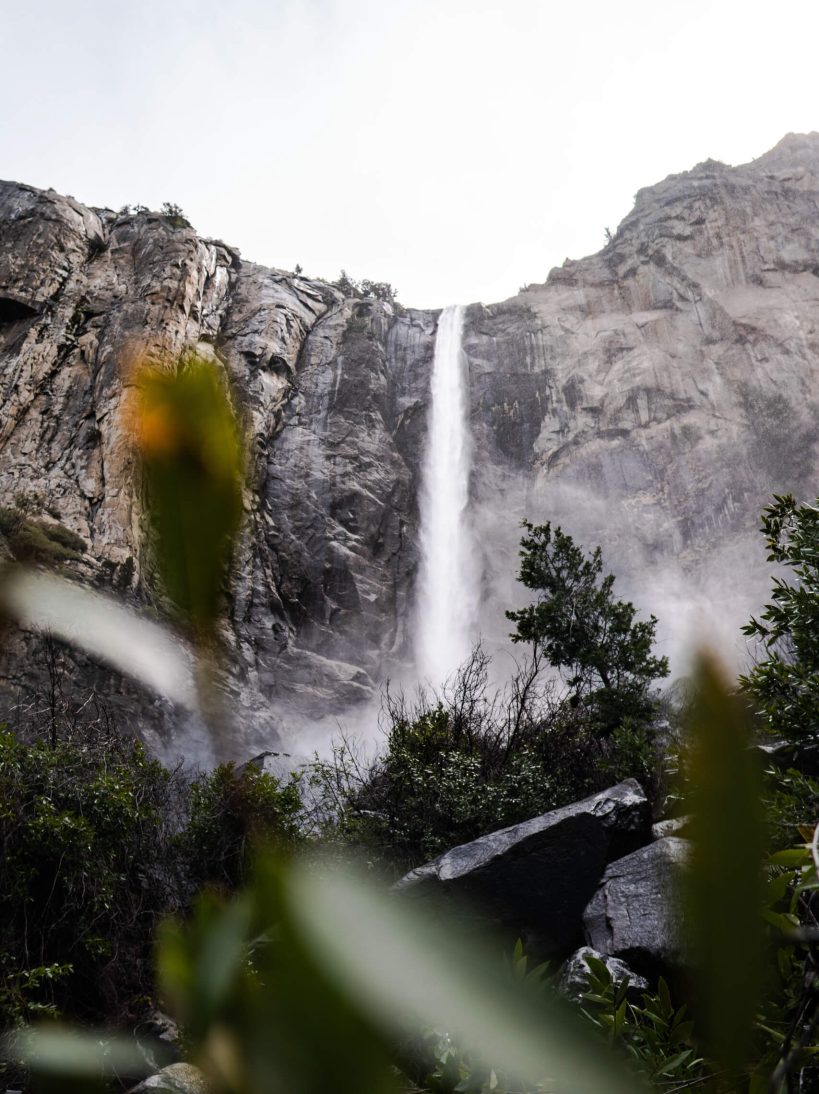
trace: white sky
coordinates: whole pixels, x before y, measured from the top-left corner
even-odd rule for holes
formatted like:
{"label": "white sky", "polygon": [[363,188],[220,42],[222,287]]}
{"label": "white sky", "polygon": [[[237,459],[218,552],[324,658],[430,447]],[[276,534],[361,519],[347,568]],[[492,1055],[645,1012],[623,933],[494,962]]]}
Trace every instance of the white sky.
{"label": "white sky", "polygon": [[353,276],[393,282],[404,304],[420,306],[503,299],[563,262],[597,250],[630,208],[635,190],[710,157],[738,164],[763,153],[789,131],[819,130],[819,5],[813,0],[623,0],[604,3],[563,0],[332,0],[0,0],[0,176],[62,191],[94,205],[179,203],[200,233],[224,238],[251,260],[331,278],[343,267]]}

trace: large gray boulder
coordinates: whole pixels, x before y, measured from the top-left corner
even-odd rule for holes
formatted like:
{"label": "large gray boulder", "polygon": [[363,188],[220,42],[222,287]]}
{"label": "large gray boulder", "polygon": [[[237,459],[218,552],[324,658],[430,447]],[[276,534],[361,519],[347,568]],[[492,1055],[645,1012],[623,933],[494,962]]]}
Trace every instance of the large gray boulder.
{"label": "large gray boulder", "polygon": [[452,849],[398,881],[395,890],[431,900],[455,901],[472,908],[476,923],[495,922],[525,936],[531,949],[540,953],[559,953],[579,941],[582,912],[603,874],[607,862],[645,843],[650,835],[650,806],[638,782],[629,779],[607,790],[525,822],[493,833]]}
{"label": "large gray boulder", "polygon": [[651,976],[661,973],[674,973],[690,964],[684,934],[683,911],[676,891],[680,876],[689,858],[690,842],[676,837],[667,837],[658,840],[611,864],[607,869],[600,885],[586,908],[583,919],[587,943],[604,955],[618,957],[628,962],[639,972]]}
{"label": "large gray boulder", "polygon": [[213,1088],[201,1071],[193,1065],[181,1061],[164,1068],[160,1071],[146,1079],[131,1090],[129,1094],[213,1094]]}

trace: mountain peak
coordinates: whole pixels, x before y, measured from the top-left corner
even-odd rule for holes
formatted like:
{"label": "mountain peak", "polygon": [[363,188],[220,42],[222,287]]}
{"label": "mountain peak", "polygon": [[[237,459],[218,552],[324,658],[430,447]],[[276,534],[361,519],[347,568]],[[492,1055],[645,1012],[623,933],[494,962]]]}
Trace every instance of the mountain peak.
{"label": "mountain peak", "polygon": [[769,151],[752,161],[752,166],[762,168],[767,171],[773,171],[801,166],[819,173],[819,132],[813,131],[808,133],[788,133]]}

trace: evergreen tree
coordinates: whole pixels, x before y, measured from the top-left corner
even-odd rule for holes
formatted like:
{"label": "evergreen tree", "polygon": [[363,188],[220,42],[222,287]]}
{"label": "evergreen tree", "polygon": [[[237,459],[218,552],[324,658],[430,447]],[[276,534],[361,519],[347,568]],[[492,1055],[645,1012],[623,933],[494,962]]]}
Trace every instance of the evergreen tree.
{"label": "evergreen tree", "polygon": [[763,511],[762,528],[768,547],[768,561],[790,568],[794,581],[774,576],[771,600],[758,619],[754,618],[742,629],[744,633],[759,640],[765,655],[748,674],[741,678],[741,683],[775,732],[793,741],[819,736],[819,499],[812,504],[798,505],[794,497],[789,495],[774,495],[774,502]]}
{"label": "evergreen tree", "polygon": [[603,576],[602,554],[598,546],[588,557],[560,527],[552,528],[550,523],[536,526],[525,520],[526,533],[521,542],[519,581],[539,594],[536,603],[506,615],[517,627],[511,639],[536,644],[551,664],[558,669],[570,691],[570,703],[585,707],[593,713],[600,732],[607,736],[628,718],[644,721],[653,714],[656,704],[651,694],[652,681],[669,675],[668,659],[652,655],[657,619],[653,616],[637,622],[634,604],[620,600],[613,594],[614,575]]}

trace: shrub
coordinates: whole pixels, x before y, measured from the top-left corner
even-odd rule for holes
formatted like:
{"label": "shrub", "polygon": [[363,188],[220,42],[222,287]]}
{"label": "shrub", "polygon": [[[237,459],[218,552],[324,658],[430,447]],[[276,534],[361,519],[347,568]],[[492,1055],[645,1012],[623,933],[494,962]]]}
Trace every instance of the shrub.
{"label": "shrub", "polygon": [[0,534],[5,538],[10,552],[16,560],[48,564],[78,560],[86,550],[86,544],[81,536],[59,523],[35,520],[22,508],[0,507]]}
{"label": "shrub", "polygon": [[252,849],[259,843],[272,844],[282,849],[295,845],[300,839],[299,823],[301,804],[298,778],[294,776],[284,784],[251,763],[239,768],[227,762],[193,781],[190,791],[188,824],[180,838],[192,882],[196,888],[206,884],[231,890],[246,882]]}
{"label": "shrub", "polygon": [[554,685],[541,677],[542,658],[537,650],[502,690],[493,692],[488,685],[489,660],[479,647],[442,694],[420,692],[414,702],[386,691],[382,716],[384,750],[371,761],[364,761],[349,740],[339,743],[329,761],[316,760],[307,773],[314,794],[312,824],[322,833],[367,849],[376,862],[398,871],[414,866],[453,846],[499,828],[518,823],[600,789],[628,775],[640,777],[651,791],[659,788],[656,748],[650,726],[626,722],[608,738],[599,737],[596,721],[584,711],[557,697]]}
{"label": "shrub", "polygon": [[758,619],[753,617],[742,632],[758,641],[760,658],[750,672],[740,680],[742,685],[771,731],[792,741],[819,739],[819,558],[819,502],[799,505],[793,495],[774,495],[774,502],[763,511],[762,531],[766,541],[768,560],[791,570],[791,580],[774,576],[771,599]]}
{"label": "shrub", "polygon": [[179,905],[179,886],[170,846],[174,776],[146,754],[141,744],[91,736],[50,744],[40,739],[28,745],[5,730],[0,735],[0,956],[4,985],[0,1000],[0,1020],[7,1025],[47,1008],[85,1016],[115,1016],[151,984],[152,930],[159,915]]}
{"label": "shrub", "polygon": [[359,281],[351,277],[342,269],[337,279],[330,283],[342,292],[345,297],[363,299],[376,299],[394,306],[397,301],[397,290],[390,284],[386,282],[377,282],[366,279]]}
{"label": "shrub", "polygon": [[250,765],[238,770],[229,764],[191,778],[180,769],[168,771],[139,745],[87,725],[61,739],[24,741],[5,730],[0,737],[0,1027],[18,1024],[46,1012],[109,1022],[142,1011],[154,992],[153,951],[155,928],[163,915],[186,912],[198,890],[207,883],[229,891],[244,882],[250,845],[262,839],[287,847],[298,839],[299,793],[295,779],[284,785]]}
{"label": "shrub", "polygon": [[701,1084],[704,1080],[705,1066],[694,1037],[694,1023],[689,1019],[685,1004],[678,1008],[673,1004],[666,981],[660,978],[656,993],[644,992],[640,1006],[628,999],[629,984],[628,977],[615,981],[606,965],[596,957],[590,955],[585,958],[588,968],[588,986],[582,997],[583,1013],[612,1046],[624,1051],[637,1071],[644,1073],[655,1085],[674,1083],[679,1088]]}
{"label": "shrub", "polygon": [[161,207],[161,214],[173,228],[190,228],[191,224],[178,204],[166,202]]}

